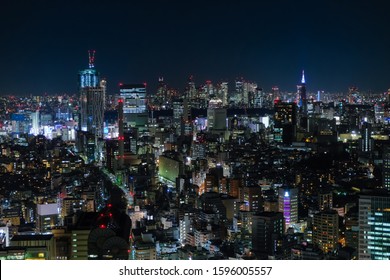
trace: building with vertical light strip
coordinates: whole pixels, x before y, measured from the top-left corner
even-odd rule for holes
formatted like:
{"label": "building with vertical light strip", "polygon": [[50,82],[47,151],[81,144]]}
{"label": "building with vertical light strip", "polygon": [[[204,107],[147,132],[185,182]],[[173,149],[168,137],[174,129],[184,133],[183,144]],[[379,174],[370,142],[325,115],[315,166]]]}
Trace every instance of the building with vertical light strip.
{"label": "building with vertical light strip", "polygon": [[289,227],[298,222],[298,188],[280,187],[278,192],[279,212],[282,212],[283,214],[284,219],[285,223],[285,229],[286,231]]}
{"label": "building with vertical light strip", "polygon": [[359,242],[358,247],[359,249],[358,256],[360,260],[390,260],[390,193],[385,194],[373,194],[361,195],[359,199]]}
{"label": "building with vertical light strip", "polygon": [[361,139],[359,139],[360,151],[364,153],[368,153],[372,152],[374,145],[374,140],[371,136],[372,132],[372,124],[365,122],[362,124],[361,133]]}

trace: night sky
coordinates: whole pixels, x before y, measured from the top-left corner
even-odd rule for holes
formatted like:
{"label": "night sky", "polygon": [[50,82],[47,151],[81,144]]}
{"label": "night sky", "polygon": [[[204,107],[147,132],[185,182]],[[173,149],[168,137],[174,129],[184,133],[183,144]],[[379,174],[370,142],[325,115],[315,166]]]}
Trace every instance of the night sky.
{"label": "night sky", "polygon": [[385,92],[390,86],[390,1],[363,0],[313,0],[309,1],[275,0],[206,1],[202,0],[129,1],[109,0],[47,0],[0,0],[0,94],[38,94],[77,93],[77,72],[88,67],[88,49],[96,50],[95,66],[108,81],[108,92],[112,94],[118,91],[118,83],[138,83],[147,82],[151,90],[156,87],[159,76],[163,76],[166,83],[182,91],[189,76],[193,75],[196,85],[208,80],[215,82],[227,80],[232,87],[235,77],[243,77],[268,91],[274,85],[278,85],[282,91],[295,91],[303,68],[305,72],[308,91],[322,90],[344,92],[352,85],[356,85],[363,91]]}

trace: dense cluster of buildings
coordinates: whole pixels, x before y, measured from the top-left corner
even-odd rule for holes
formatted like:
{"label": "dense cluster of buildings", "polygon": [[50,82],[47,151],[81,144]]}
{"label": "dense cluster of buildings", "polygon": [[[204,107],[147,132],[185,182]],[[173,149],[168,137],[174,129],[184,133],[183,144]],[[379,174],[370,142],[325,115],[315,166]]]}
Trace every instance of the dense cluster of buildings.
{"label": "dense cluster of buildings", "polygon": [[94,64],[94,51],[89,52],[89,67],[78,74],[78,94],[56,96],[0,97],[0,259],[231,259],[390,259],[390,92],[362,94],[353,86],[344,94],[332,94],[321,91],[311,92],[307,89],[304,72],[295,92],[282,92],[275,86],[269,91],[240,77],[232,85],[226,81],[214,84],[209,80],[199,87],[191,76],[184,91],[173,90],[159,77],[157,89],[151,93],[145,83],[121,84],[110,95],[107,91],[108,81],[102,79]]}

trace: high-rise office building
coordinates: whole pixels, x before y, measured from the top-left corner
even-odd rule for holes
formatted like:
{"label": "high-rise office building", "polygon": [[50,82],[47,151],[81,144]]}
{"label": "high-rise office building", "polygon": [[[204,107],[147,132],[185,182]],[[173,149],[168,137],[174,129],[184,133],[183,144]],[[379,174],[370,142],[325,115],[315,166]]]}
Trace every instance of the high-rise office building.
{"label": "high-rise office building", "polygon": [[222,99],[222,106],[224,107],[228,105],[228,82],[222,82],[217,85],[216,93],[217,99],[218,97],[221,101]]}
{"label": "high-rise office building", "polygon": [[390,146],[385,145],[383,148],[382,159],[383,157],[382,179],[382,187],[387,190],[390,191]]}
{"label": "high-rise office building", "polygon": [[158,108],[166,108],[166,103],[169,103],[170,99],[170,97],[168,94],[168,89],[167,85],[164,81],[164,79],[163,77],[159,77],[158,80],[158,85],[156,94],[154,96],[151,101],[152,106]]}
{"label": "high-rise office building", "polygon": [[81,103],[81,130],[90,132],[95,135],[99,138],[103,137],[104,112],[105,104],[106,84],[106,80],[101,80],[98,87],[89,87],[80,89]]}
{"label": "high-rise office building", "polygon": [[256,255],[260,258],[269,256],[275,254],[277,249],[277,240],[282,237],[284,231],[283,214],[278,212],[260,212],[252,216],[252,248]]}
{"label": "high-rise office building", "polygon": [[372,151],[373,149],[374,144],[374,140],[371,136],[372,130],[372,126],[370,123],[364,122],[361,129],[361,138],[359,141],[360,147],[360,151],[364,153],[368,153]]}
{"label": "high-rise office building", "polygon": [[313,243],[317,245],[324,253],[331,252],[335,250],[338,242],[339,234],[338,235],[339,227],[339,220],[337,211],[332,211],[328,210],[328,211],[321,212],[314,215],[313,220]]}
{"label": "high-rise office building", "polygon": [[123,121],[124,121],[123,99],[120,98],[118,101],[118,123],[119,129],[118,142],[119,150],[118,161],[118,165],[119,169],[123,169],[124,165],[124,125]]}
{"label": "high-rise office building", "polygon": [[41,233],[45,233],[49,232],[52,228],[59,225],[60,223],[60,216],[59,208],[57,203],[50,203],[48,204],[38,204],[37,207],[37,228],[36,226],[37,231]]}
{"label": "high-rise office building", "polygon": [[188,233],[192,232],[192,221],[191,217],[189,213],[185,213],[182,219],[179,220],[180,234],[180,240],[181,244],[185,244],[186,242],[186,237]]}
{"label": "high-rise office building", "polygon": [[292,102],[283,102],[277,101],[274,105],[275,114],[274,117],[274,140],[278,142],[289,143],[293,142],[296,138],[297,116],[297,105]]}
{"label": "high-rise office building", "polygon": [[281,99],[280,91],[278,86],[274,86],[272,87],[272,91],[271,95],[272,101],[279,100]]}
{"label": "high-rise office building", "polygon": [[275,126],[280,126],[284,124],[289,124],[296,125],[297,119],[297,108],[295,103],[291,102],[275,102],[274,106],[275,114],[274,116]]}
{"label": "high-rise office building", "polygon": [[123,111],[125,115],[133,113],[144,113],[147,111],[146,84],[120,84],[120,96],[123,100],[124,104],[123,105]]}
{"label": "high-rise office building", "polygon": [[227,109],[225,108],[209,108],[207,111],[208,130],[226,130],[227,126],[226,124],[227,114]]}
{"label": "high-rise office building", "polygon": [[344,217],[345,229],[345,245],[348,247],[353,248],[356,252],[357,254],[358,250],[359,230],[359,218],[358,207],[353,208],[355,209],[350,210],[346,213]]}
{"label": "high-rise office building", "polygon": [[306,88],[306,84],[304,72],[303,70],[302,73],[301,83],[297,85],[297,97],[299,101],[298,104],[301,109],[302,112],[305,116],[307,113],[307,103]]}
{"label": "high-rise office building", "polygon": [[94,67],[94,57],[95,51],[89,51],[89,68],[79,72],[79,88],[81,109],[80,113],[80,122],[79,126],[82,131],[87,131],[93,134],[98,138],[103,138],[104,111],[105,107],[106,83],[105,79],[100,80],[99,74]]}
{"label": "high-rise office building", "polygon": [[31,113],[30,117],[32,121],[31,133],[36,136],[39,135],[40,131],[39,122],[40,117],[40,113],[39,110],[35,110],[37,111]]}
{"label": "high-rise office building", "polygon": [[192,74],[188,79],[188,83],[187,84],[185,96],[187,100],[188,99],[191,100],[191,99],[195,99],[197,94],[196,89],[195,83],[193,79],[193,78]]}
{"label": "high-rise office building", "polygon": [[359,247],[358,258],[361,260],[390,260],[390,197],[389,192],[385,194],[369,194],[361,195],[359,199],[359,240],[358,249]]}
{"label": "high-rise office building", "polygon": [[242,210],[249,211],[259,212],[263,211],[262,188],[256,185],[255,186],[251,185],[253,186],[245,186],[242,188],[241,195],[241,201],[245,203],[242,206]]}
{"label": "high-rise office building", "polygon": [[333,194],[332,190],[328,189],[323,189],[325,190],[320,190],[318,194],[318,207],[320,211],[323,211],[328,210],[333,208]]}
{"label": "high-rise office building", "polygon": [[88,51],[89,57],[89,65],[88,69],[86,69],[79,71],[79,76],[78,74],[79,80],[79,88],[93,87],[97,87],[98,86],[100,81],[99,79],[99,75],[98,71],[94,68],[95,52],[96,51]]}
{"label": "high-rise office building", "polygon": [[289,227],[298,222],[298,188],[282,187],[280,187],[278,191],[278,196],[279,212],[282,212],[283,214],[285,225],[285,227],[286,231]]}

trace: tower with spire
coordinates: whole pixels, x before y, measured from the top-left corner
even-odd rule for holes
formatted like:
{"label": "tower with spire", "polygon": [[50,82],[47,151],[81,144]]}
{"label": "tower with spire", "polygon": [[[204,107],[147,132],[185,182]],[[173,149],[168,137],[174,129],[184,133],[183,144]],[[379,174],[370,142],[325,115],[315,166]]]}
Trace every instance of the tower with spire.
{"label": "tower with spire", "polygon": [[97,155],[99,155],[98,140],[103,138],[104,113],[105,107],[106,79],[100,79],[99,73],[95,68],[95,51],[91,50],[88,53],[88,68],[80,71],[78,75],[78,83],[80,98],[80,108],[79,131],[84,131],[90,135],[90,148],[86,150],[90,150],[88,158],[88,161],[91,162],[97,159]]}
{"label": "tower with spire", "polygon": [[302,70],[302,74],[301,83],[297,85],[297,93],[298,101],[299,99],[298,105],[302,114],[305,115],[307,115],[307,101],[306,90],[306,86],[305,75],[304,70]]}

